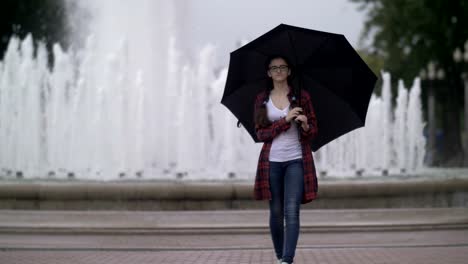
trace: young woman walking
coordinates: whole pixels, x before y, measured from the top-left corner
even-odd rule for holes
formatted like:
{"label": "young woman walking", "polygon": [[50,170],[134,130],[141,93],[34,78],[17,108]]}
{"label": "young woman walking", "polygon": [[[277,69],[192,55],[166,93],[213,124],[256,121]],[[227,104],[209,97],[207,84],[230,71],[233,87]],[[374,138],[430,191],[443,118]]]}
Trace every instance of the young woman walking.
{"label": "young woman walking", "polygon": [[312,152],[309,143],[318,133],[316,118],[308,92],[302,89],[297,96],[294,92],[289,79],[292,73],[292,69],[286,58],[281,56],[272,56],[266,62],[266,73],[270,77],[269,84],[266,89],[257,95],[255,105],[255,125],[257,138],[264,143],[259,159],[254,189],[254,195],[256,200],[269,200],[270,217],[269,222],[271,235],[278,263],[285,264],[293,264],[300,228],[300,205],[310,202],[316,198],[318,187]]}

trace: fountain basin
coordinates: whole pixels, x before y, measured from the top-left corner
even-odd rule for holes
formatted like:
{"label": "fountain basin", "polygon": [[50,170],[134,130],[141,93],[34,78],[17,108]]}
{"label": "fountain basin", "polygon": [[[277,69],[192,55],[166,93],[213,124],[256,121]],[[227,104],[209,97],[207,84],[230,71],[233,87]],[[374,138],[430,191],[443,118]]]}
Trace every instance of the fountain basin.
{"label": "fountain basin", "polygon": [[[57,210],[210,210],[233,209],[253,209],[268,208],[268,203],[264,201],[257,201],[253,199],[253,180],[202,181],[154,180],[93,181],[71,180],[1,180],[0,185],[0,209]],[[364,176],[357,178],[340,179],[329,176],[319,180],[319,198],[311,203],[302,206],[305,208],[335,209],[348,208],[405,208],[428,207],[468,207],[468,176],[462,169],[457,176],[448,174],[436,177],[432,175],[406,176],[371,177]]]}

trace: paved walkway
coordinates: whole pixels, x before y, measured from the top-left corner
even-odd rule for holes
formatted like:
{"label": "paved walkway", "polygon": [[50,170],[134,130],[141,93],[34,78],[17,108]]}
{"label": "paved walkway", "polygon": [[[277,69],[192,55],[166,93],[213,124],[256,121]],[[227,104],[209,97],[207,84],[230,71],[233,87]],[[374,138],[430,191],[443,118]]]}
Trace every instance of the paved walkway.
{"label": "paved walkway", "polygon": [[[227,251],[192,251],[170,252],[130,251],[113,252],[109,251],[61,251],[57,252],[45,251],[14,251],[0,252],[0,263],[33,264],[78,263],[88,264],[93,263],[106,264],[113,263],[118,264],[123,263],[128,264],[132,263],[197,264],[246,264],[250,263],[263,264],[276,264],[271,250],[231,250]],[[466,264],[468,257],[468,247],[445,248],[425,247],[423,248],[360,248],[356,249],[342,248],[320,249],[299,249],[296,253],[295,263],[340,264],[419,264]]]}
{"label": "paved walkway", "polygon": [[[0,263],[4,264],[105,263],[166,263],[223,264],[246,263],[275,264],[274,256],[267,226],[268,213],[264,210],[250,210],[248,211],[118,212],[13,211],[0,211]],[[310,263],[332,264],[401,263],[415,264],[468,263],[468,208],[436,209],[427,209],[305,210],[301,212],[302,228],[295,260],[295,264]]]}

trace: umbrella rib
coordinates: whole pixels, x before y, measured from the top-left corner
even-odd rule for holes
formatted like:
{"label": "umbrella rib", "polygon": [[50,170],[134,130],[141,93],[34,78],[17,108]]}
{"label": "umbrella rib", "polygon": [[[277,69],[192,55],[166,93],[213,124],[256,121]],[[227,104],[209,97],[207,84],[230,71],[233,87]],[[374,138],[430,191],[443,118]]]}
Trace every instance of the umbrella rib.
{"label": "umbrella rib", "polygon": [[[249,81],[244,80],[240,80],[243,84],[247,83],[259,82],[265,79],[267,77],[258,77],[260,78],[252,79],[247,80]],[[239,90],[235,90],[228,93],[223,94],[223,98],[232,95],[232,94],[237,92]]]}
{"label": "umbrella rib", "polygon": [[262,52],[259,50],[255,48],[255,49],[252,50],[266,57],[270,56],[269,55],[263,52]]}
{"label": "umbrella rib", "polygon": [[293,53],[295,58],[294,58],[297,65],[298,63],[298,62],[296,50],[294,43],[293,39],[292,41],[292,35],[291,37],[290,31],[287,31],[289,41],[292,47]]}
{"label": "umbrella rib", "polygon": [[[298,68],[299,68],[299,64],[297,56],[296,48],[294,44],[294,42],[292,39],[292,35],[291,37],[290,31],[287,31],[289,41],[292,47],[293,52],[295,59],[294,57],[297,67]],[[302,83],[302,79],[300,75],[301,74],[298,74],[299,80],[299,87],[298,92],[297,94],[297,90],[295,94],[298,98],[299,96],[298,100],[299,104],[301,101],[301,95]],[[295,69],[298,71],[299,71],[299,69]]]}
{"label": "umbrella rib", "polygon": [[331,37],[327,36],[326,40],[323,41],[318,48],[317,48],[306,58],[308,59],[314,55],[315,54],[319,52],[325,45],[325,44],[329,42],[330,38]]}
{"label": "umbrella rib", "polygon": [[[331,37],[327,36],[326,40],[323,41],[317,49],[315,49],[311,55],[306,58],[309,59],[309,58],[314,56],[314,54],[318,53],[330,40],[330,38]],[[334,92],[335,91],[330,90],[330,92],[334,93],[337,97],[342,99],[342,97]],[[343,101],[345,101],[344,99]]]}

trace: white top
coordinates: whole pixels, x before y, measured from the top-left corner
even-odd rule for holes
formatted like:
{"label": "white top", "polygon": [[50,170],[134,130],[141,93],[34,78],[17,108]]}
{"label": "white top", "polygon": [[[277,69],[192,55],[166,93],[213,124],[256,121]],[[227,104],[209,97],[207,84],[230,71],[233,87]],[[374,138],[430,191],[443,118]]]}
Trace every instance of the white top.
{"label": "white top", "polygon": [[[282,162],[302,158],[302,150],[300,145],[297,125],[295,122],[291,122],[291,127],[287,130],[278,135],[273,139],[269,157],[269,161],[278,162]],[[279,120],[281,118],[286,117],[288,112],[290,108],[290,105],[283,109],[278,109],[273,103],[270,96],[266,106],[267,110],[267,115],[268,119],[272,122]]]}

